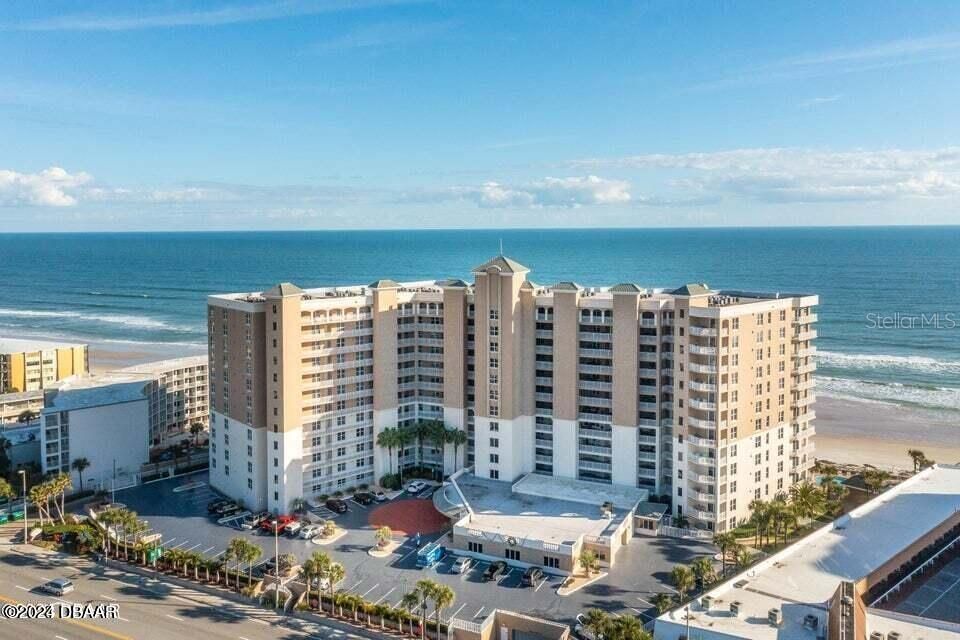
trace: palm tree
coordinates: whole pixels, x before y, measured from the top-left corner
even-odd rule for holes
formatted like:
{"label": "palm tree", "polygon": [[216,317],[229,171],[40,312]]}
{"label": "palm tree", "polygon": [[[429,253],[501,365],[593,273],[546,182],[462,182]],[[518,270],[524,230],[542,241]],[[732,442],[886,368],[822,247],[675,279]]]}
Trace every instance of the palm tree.
{"label": "palm tree", "polygon": [[907,452],[908,455],[912,460],[914,468],[914,473],[917,473],[922,467],[923,462],[926,458],[923,452],[917,449],[909,449]]}
{"label": "palm tree", "polygon": [[37,417],[37,413],[33,411],[28,409],[23,411],[18,415],[17,422],[23,424],[31,421]]}
{"label": "palm tree", "polygon": [[254,564],[262,555],[263,551],[261,547],[255,544],[245,541],[243,549],[243,556],[242,560],[248,565],[248,587],[252,582],[252,569]]}
{"label": "palm tree", "polygon": [[660,616],[673,607],[675,601],[673,596],[670,594],[661,592],[656,594],[651,598],[651,602],[656,609]]}
{"label": "palm tree", "polygon": [[600,609],[593,608],[588,610],[584,616],[583,626],[597,638],[609,636],[609,630],[611,622],[609,615]]}
{"label": "palm tree", "polygon": [[377,529],[375,534],[378,547],[382,548],[387,546],[387,544],[391,541],[393,533],[389,526],[382,526]]}
{"label": "palm tree", "polygon": [[377,435],[377,445],[388,450],[389,465],[389,469],[391,476],[393,473],[393,451],[399,444],[398,430],[395,428],[386,428]]}
{"label": "palm tree", "polygon": [[736,543],[736,538],[732,532],[727,532],[714,535],[713,542],[720,550],[722,566],[721,575],[726,576],[727,557],[727,553]]}
{"label": "palm tree", "polygon": [[[401,600],[400,607],[410,613],[420,606],[420,594],[415,590],[405,594]],[[409,631],[412,636],[412,619],[411,617]]]}
{"label": "palm tree", "polygon": [[863,482],[872,493],[879,493],[882,488],[891,477],[891,474],[887,471],[880,469],[867,469],[863,474]]}
{"label": "palm tree", "polygon": [[794,512],[800,520],[807,519],[814,519],[823,513],[825,502],[825,495],[824,491],[810,482],[805,481],[794,485],[790,489],[790,501],[794,508]]}
{"label": "palm tree", "polygon": [[456,472],[458,464],[458,456],[459,448],[466,445],[468,441],[468,435],[463,429],[452,429],[447,431],[447,441],[453,445],[454,453],[454,466],[453,471]]}
{"label": "palm tree", "polygon": [[597,555],[594,551],[587,549],[583,549],[579,555],[578,559],[585,572],[587,578],[589,578],[592,570],[599,569],[599,564]]}
{"label": "palm tree", "polygon": [[425,638],[425,629],[426,615],[429,600],[433,597],[438,584],[432,580],[428,579],[422,579],[417,581],[415,591],[418,595],[419,599],[420,618],[421,630],[421,638]]}
{"label": "palm tree", "polygon": [[403,479],[402,473],[403,471],[403,465],[399,462],[399,458],[407,446],[412,443],[415,438],[414,432],[408,428],[399,428],[396,433],[396,445],[398,449],[398,478],[402,487]]}
{"label": "palm tree", "polygon": [[672,570],[670,574],[671,580],[682,601],[685,597],[686,593],[694,588],[696,581],[695,575],[691,569],[683,565],[677,565]]}
{"label": "palm tree", "polygon": [[742,569],[749,565],[753,561],[753,556],[747,548],[741,545],[737,545],[734,549],[734,556],[737,567]]}
{"label": "palm tree", "polygon": [[610,636],[611,640],[652,640],[652,636],[643,627],[639,620],[634,615],[619,615],[614,618],[610,625]]}
{"label": "palm tree", "polygon": [[200,434],[204,431],[204,426],[202,422],[196,421],[190,425],[189,431],[193,435],[195,439],[194,443],[195,447],[199,447],[199,438]]}
{"label": "palm tree", "polygon": [[711,558],[703,556],[696,559],[690,564],[690,569],[693,573],[697,582],[701,588],[705,588],[709,584],[714,581],[716,577]]}
{"label": "palm tree", "polygon": [[73,460],[71,468],[78,473],[79,478],[80,490],[82,493],[83,489],[83,472],[91,465],[88,459],[84,457],[80,457]]}
{"label": "palm tree", "polygon": [[237,562],[236,573],[236,586],[238,593],[240,590],[240,565],[245,557],[247,541],[243,538],[239,537],[233,537],[230,541],[223,555],[224,559],[227,563],[226,572],[227,570],[227,585],[229,588],[229,564],[231,560]]}
{"label": "palm tree", "polygon": [[[301,566],[301,575],[303,576],[307,586],[307,595],[308,605],[310,600],[311,586],[313,578],[319,578],[325,575],[330,567],[331,561],[328,555],[319,551],[315,551]],[[318,602],[323,597],[321,593],[318,597]]]}
{"label": "palm tree", "polygon": [[336,585],[345,579],[346,575],[345,570],[342,564],[335,562],[329,562],[324,577],[326,577],[329,583],[330,594],[331,598],[331,613],[333,610],[333,606],[336,596]]}
{"label": "palm tree", "polygon": [[436,584],[432,596],[435,608],[435,616],[438,640],[440,637],[440,626],[442,610],[453,605],[456,599],[456,595],[452,588],[444,584]]}

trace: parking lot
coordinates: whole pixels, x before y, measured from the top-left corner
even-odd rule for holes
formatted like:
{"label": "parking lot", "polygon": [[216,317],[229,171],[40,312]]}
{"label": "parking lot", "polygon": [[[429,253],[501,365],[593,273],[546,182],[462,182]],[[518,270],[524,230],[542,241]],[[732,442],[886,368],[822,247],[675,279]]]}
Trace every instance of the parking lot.
{"label": "parking lot", "polygon": [[[405,593],[413,589],[417,580],[427,577],[450,585],[456,593],[456,603],[444,614],[467,620],[480,620],[494,608],[508,609],[570,623],[582,611],[594,606],[615,613],[639,615],[646,622],[654,613],[650,600],[653,594],[668,590],[668,573],[675,564],[690,562],[693,558],[716,552],[711,546],[701,542],[663,538],[636,537],[618,553],[616,565],[607,577],[563,598],[555,593],[563,580],[562,576],[548,575],[534,587],[522,587],[523,568],[513,567],[495,582],[484,582],[481,577],[489,562],[478,562],[462,575],[451,573],[451,566],[456,558],[455,552],[446,554],[436,566],[428,569],[417,569],[414,536],[396,536],[402,543],[388,558],[372,558],[367,552],[375,543],[375,527],[368,523],[370,511],[382,505],[376,503],[364,506],[348,498],[349,512],[337,515],[322,506],[314,508],[309,515],[311,520],[334,519],[338,527],[348,530],[348,534],[329,545],[316,545],[306,540],[280,536],[279,553],[291,553],[303,560],[316,550],[327,552],[345,567],[347,577],[338,588],[343,591],[355,593],[374,603],[398,604]],[[207,557],[217,557],[223,554],[231,538],[245,536],[263,549],[262,562],[274,556],[274,539],[270,534],[240,529],[238,520],[233,526],[216,524],[216,519],[207,515],[207,504],[219,496],[206,484],[206,473],[198,473],[190,476],[166,480],[117,492],[116,499],[145,519],[151,531],[162,533],[164,547],[200,552]],[[447,535],[440,533],[420,535],[420,546]],[[400,495],[394,501],[418,499]]]}

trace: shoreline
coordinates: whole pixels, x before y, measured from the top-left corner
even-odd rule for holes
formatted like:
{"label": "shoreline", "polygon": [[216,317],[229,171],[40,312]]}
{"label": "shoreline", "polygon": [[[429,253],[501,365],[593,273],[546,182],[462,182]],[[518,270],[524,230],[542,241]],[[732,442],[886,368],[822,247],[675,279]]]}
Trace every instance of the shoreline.
{"label": "shoreline", "polygon": [[89,342],[89,366],[91,374],[99,374],[118,369],[144,363],[189,356],[204,355],[207,350],[203,345],[192,346],[181,344],[171,344],[155,343],[131,345],[125,344],[103,343]]}
{"label": "shoreline", "polygon": [[817,459],[846,464],[869,464],[878,467],[913,471],[912,460],[907,454],[908,449],[920,449],[929,458],[941,463],[960,463],[960,424],[952,422],[937,412],[891,404],[844,399],[818,395],[814,408],[817,415],[815,419],[815,455]]}

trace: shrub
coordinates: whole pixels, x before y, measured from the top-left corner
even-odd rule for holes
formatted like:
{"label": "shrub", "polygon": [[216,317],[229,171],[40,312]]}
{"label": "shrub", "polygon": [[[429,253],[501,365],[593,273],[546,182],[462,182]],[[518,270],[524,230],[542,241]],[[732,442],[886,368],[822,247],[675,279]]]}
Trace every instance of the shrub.
{"label": "shrub", "polygon": [[330,496],[327,494],[321,494],[317,497],[319,501],[324,502],[329,499]]}
{"label": "shrub", "polygon": [[342,491],[338,490],[334,492],[333,496],[336,498],[342,498],[344,494],[343,493]]}
{"label": "shrub", "polygon": [[380,486],[385,489],[391,490],[395,490],[400,489],[401,485],[400,482],[400,478],[398,474],[385,474],[380,480]]}
{"label": "shrub", "polygon": [[362,483],[356,488],[361,491],[366,491],[369,487],[370,486],[366,483]]}

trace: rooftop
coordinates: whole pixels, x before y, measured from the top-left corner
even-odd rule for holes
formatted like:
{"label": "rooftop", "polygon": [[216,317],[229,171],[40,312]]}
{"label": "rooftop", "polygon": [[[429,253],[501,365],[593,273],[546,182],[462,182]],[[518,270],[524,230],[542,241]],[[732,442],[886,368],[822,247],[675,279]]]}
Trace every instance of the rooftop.
{"label": "rooftop", "polygon": [[126,377],[116,376],[91,376],[70,378],[46,392],[43,413],[58,411],[69,411],[129,402],[148,399],[144,389],[151,380],[147,377],[139,377],[132,375]]}
{"label": "rooftop", "polygon": [[208,365],[208,356],[204,355],[196,355],[143,363],[115,370],[109,373],[108,376],[115,374],[139,374],[154,375],[174,370]]}
{"label": "rooftop", "polygon": [[[622,492],[612,486],[529,474],[511,487],[511,483],[478,478],[470,474],[463,474],[454,480],[471,508],[472,514],[456,525],[513,538],[523,541],[528,539],[560,545],[572,545],[583,536],[600,537],[612,534],[619,526],[635,504],[646,497],[647,491],[625,487]],[[614,503],[611,518],[601,513],[601,503],[608,500]],[[623,508],[626,492],[635,492],[637,498],[630,507]]]}
{"label": "rooftop", "polygon": [[512,273],[528,272],[529,268],[508,257],[499,255],[472,269],[473,273],[484,272],[493,266],[503,272]]}
{"label": "rooftop", "polygon": [[26,352],[34,352],[44,350],[51,350],[60,348],[83,347],[88,346],[82,343],[77,343],[37,340],[26,340],[0,337],[0,353],[7,354]]}
{"label": "rooftop", "polygon": [[[960,510],[960,466],[938,465],[923,471],[760,563],[746,573],[722,584],[710,592],[716,604],[710,612],[693,609],[691,626],[758,640],[814,639],[815,634],[803,625],[804,615],[823,610],[823,605],[836,591],[841,581],[855,581],[872,573],[904,549]],[[785,622],[779,629],[765,622],[770,608],[781,608]],[[674,610],[658,620],[684,625],[684,610]],[[741,614],[735,617],[728,612],[731,601],[741,602]]]}

